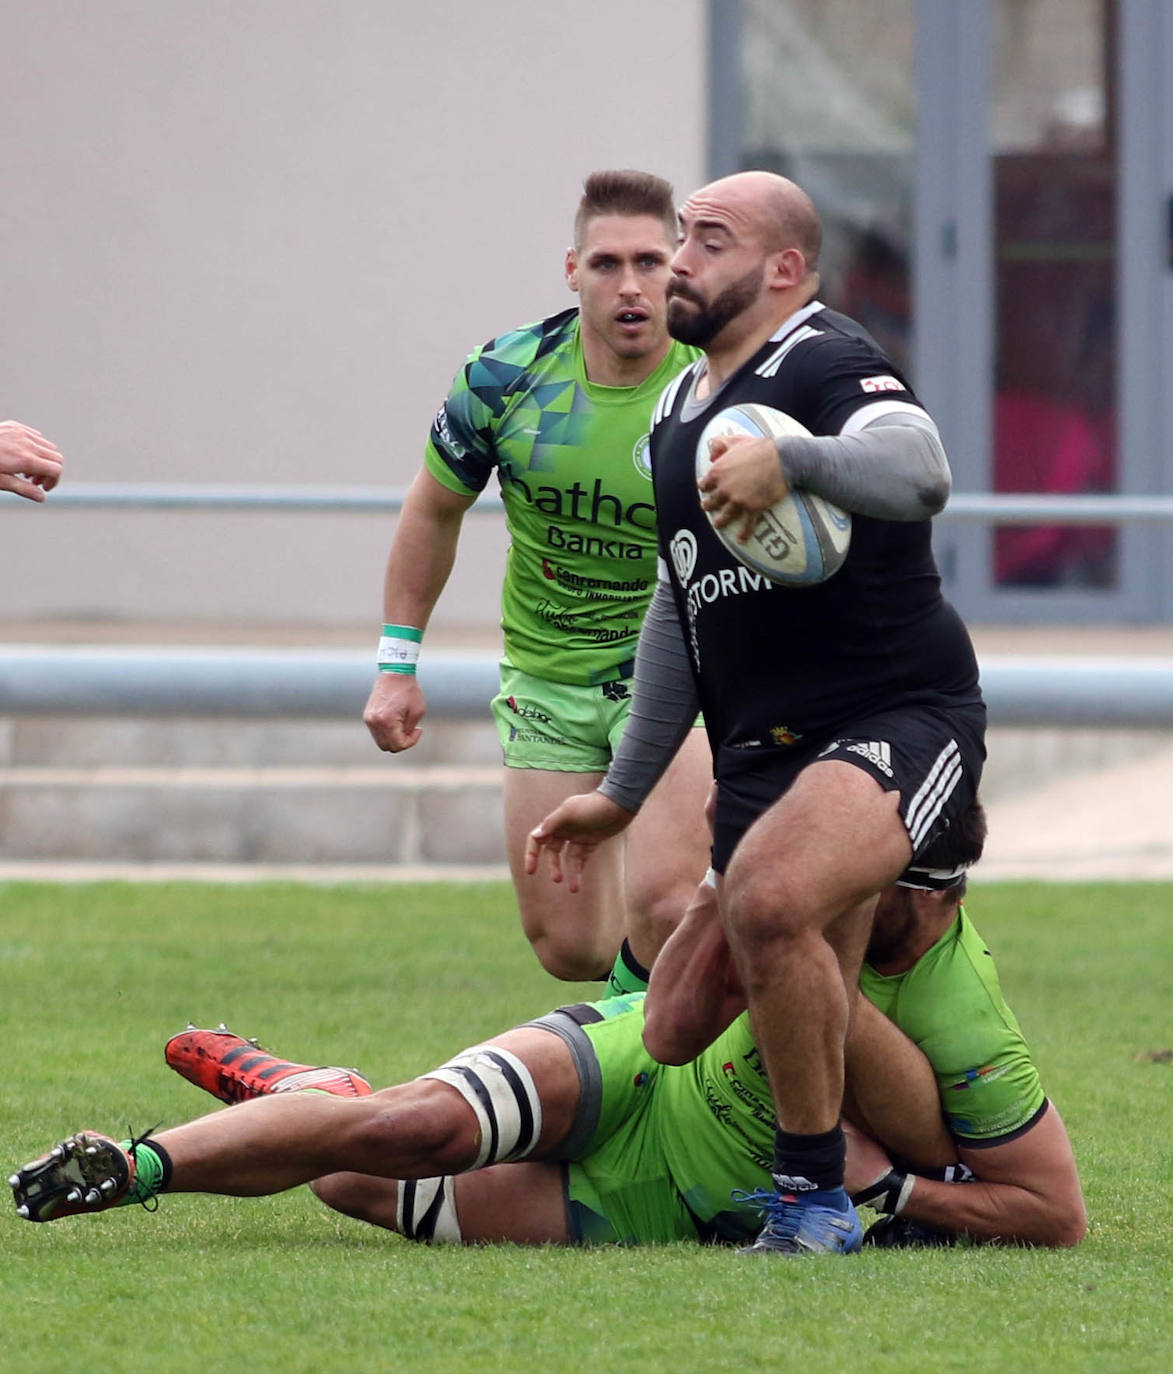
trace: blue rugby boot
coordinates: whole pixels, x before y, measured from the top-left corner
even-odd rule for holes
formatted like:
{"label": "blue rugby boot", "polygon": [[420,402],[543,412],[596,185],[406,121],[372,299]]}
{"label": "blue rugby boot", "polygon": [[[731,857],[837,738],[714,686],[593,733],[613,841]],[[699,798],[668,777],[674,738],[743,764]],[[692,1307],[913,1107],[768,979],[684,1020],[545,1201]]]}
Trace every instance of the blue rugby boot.
{"label": "blue rugby boot", "polygon": [[737,1251],[742,1255],[788,1254],[851,1254],[860,1250],[863,1238],[862,1227],[857,1213],[844,1189],[836,1188],[799,1194],[758,1191],[751,1193],[734,1192],[734,1200],[756,1206],[762,1215],[764,1224],[756,1242]]}

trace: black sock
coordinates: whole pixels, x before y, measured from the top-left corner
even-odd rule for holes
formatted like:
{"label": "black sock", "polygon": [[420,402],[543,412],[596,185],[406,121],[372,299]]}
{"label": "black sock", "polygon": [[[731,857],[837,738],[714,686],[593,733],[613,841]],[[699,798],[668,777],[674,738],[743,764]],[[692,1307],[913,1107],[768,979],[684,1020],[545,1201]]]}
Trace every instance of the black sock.
{"label": "black sock", "polygon": [[832,1190],[843,1186],[846,1146],[842,1128],[838,1124],[829,1131],[812,1135],[796,1134],[776,1128],[773,1171],[775,1182],[781,1191],[800,1193],[815,1190]]}

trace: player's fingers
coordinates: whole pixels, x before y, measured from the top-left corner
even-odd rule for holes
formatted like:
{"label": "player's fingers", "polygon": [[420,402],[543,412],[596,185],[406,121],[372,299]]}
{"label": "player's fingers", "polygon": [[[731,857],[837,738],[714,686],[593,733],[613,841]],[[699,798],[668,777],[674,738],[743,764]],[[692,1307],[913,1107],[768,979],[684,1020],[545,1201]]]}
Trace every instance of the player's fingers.
{"label": "player's fingers", "polygon": [[757,524],[760,513],[755,511],[745,511],[742,515],[739,523],[736,536],[739,542],[743,543],[750,538]]}
{"label": "player's fingers", "polygon": [[63,461],[62,455],[56,446],[49,440],[31,430],[26,440],[26,447],[29,452],[46,461],[55,464],[59,467]]}
{"label": "player's fingers", "polygon": [[711,513],[711,521],[714,526],[719,529],[725,528],[740,516],[743,508],[731,502],[727,502],[722,505],[713,509]]}
{"label": "player's fingers", "polygon": [[0,474],[0,490],[6,490],[31,500],[41,502],[45,500],[45,491],[34,482],[26,480],[16,475]]}
{"label": "player's fingers", "polygon": [[373,740],[381,750],[389,751],[391,747],[387,730],[384,722],[379,716],[372,714],[364,714],[364,722]]}
{"label": "player's fingers", "polygon": [[565,842],[554,838],[546,831],[543,823],[531,830],[527,837],[525,855],[525,870],[528,875],[536,874],[540,866],[541,856],[544,850],[549,862],[551,878],[555,883],[563,882],[563,874],[561,860],[561,853]]}
{"label": "player's fingers", "polygon": [[566,866],[567,886],[570,893],[577,893],[581,887],[581,881],[587,859],[593,847],[580,844],[571,844],[567,847]]}
{"label": "player's fingers", "polygon": [[22,453],[20,459],[23,471],[30,476],[36,475],[55,476],[60,474],[62,467],[62,460],[55,450],[51,451],[43,450],[38,446],[28,445]]}

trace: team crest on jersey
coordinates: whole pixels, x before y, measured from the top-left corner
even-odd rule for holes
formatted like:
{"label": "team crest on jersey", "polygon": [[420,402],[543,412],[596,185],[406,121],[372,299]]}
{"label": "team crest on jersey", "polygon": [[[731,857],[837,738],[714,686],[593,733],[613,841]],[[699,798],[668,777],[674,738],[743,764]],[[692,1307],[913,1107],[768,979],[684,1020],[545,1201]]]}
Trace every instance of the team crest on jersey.
{"label": "team crest on jersey", "polygon": [[645,433],[637,441],[632,452],[633,463],[639,473],[650,481],[652,477],[650,458],[650,434]]}
{"label": "team crest on jersey", "polygon": [[673,566],[680,584],[686,588],[695,568],[697,557],[697,542],[694,534],[689,529],[681,529],[671,539],[669,547]]}
{"label": "team crest on jersey", "polygon": [[793,745],[802,739],[802,733],[794,731],[784,725],[778,725],[770,728],[770,734],[775,744],[783,747]]}

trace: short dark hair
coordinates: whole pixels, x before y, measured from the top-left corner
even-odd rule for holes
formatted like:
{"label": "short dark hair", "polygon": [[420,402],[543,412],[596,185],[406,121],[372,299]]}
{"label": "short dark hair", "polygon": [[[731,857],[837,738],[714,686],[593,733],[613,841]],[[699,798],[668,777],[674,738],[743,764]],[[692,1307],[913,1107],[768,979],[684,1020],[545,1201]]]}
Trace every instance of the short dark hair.
{"label": "short dark hair", "polygon": [[650,216],[661,220],[670,241],[676,236],[676,210],[673,186],[667,181],[649,173],[632,170],[604,170],[591,173],[584,181],[583,194],[577,209],[574,224],[574,240],[576,249],[581,247],[587,225],[592,219],[604,215]]}
{"label": "short dark hair", "polygon": [[[933,840],[916,859],[915,870],[948,870],[977,863],[983,853],[988,831],[986,813],[980,800],[975,798],[956,823],[950,826]],[[967,879],[964,873],[959,880],[948,888],[949,895],[959,900],[966,894]]]}

